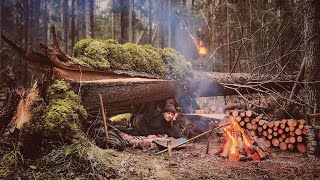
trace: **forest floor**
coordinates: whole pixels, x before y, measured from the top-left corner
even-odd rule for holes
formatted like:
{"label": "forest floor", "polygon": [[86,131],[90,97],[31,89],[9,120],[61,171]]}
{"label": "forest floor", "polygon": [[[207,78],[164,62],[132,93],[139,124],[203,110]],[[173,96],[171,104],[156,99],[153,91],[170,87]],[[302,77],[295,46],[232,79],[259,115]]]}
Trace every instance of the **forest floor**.
{"label": "forest floor", "polygon": [[[142,161],[136,164],[146,163],[144,167],[148,167],[147,173],[143,174],[131,174],[132,179],[138,178],[139,179],[291,179],[320,179],[320,158],[310,157],[296,152],[282,151],[278,149],[271,149],[272,153],[267,159],[259,161],[231,161],[225,158],[220,157],[214,153],[219,150],[220,143],[216,142],[211,143],[209,154],[205,154],[206,146],[206,141],[202,140],[194,143],[190,143],[181,149],[173,151],[173,159],[170,163],[168,159],[168,154],[164,153],[160,155],[155,155],[155,152],[145,152],[141,150],[127,150],[128,160],[132,157],[136,160]],[[137,172],[143,172],[140,170],[137,171],[137,168],[142,168],[133,164],[128,171]]]}

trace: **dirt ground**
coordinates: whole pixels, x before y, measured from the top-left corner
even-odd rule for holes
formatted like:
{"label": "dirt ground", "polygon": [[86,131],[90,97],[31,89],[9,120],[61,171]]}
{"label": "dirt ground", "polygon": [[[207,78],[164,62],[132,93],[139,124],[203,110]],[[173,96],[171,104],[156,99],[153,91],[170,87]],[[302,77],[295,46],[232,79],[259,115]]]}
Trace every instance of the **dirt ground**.
{"label": "dirt ground", "polygon": [[[310,157],[295,152],[283,151],[273,148],[270,149],[272,153],[268,159],[260,161],[231,161],[213,154],[218,151],[220,143],[218,142],[211,142],[209,154],[205,154],[206,146],[206,140],[200,140],[200,141],[188,144],[183,148],[173,151],[173,159],[170,163],[168,159],[168,154],[164,153],[160,155],[155,155],[155,150],[150,151],[134,150],[127,150],[128,160],[132,157],[135,159],[139,159],[140,163],[133,163],[129,171],[136,171],[135,168],[140,168],[135,166],[135,164],[143,164],[143,162],[150,163],[143,166],[148,168],[149,177],[146,179],[207,179],[291,179],[320,179],[320,157]],[[145,179],[145,173],[143,179]]]}

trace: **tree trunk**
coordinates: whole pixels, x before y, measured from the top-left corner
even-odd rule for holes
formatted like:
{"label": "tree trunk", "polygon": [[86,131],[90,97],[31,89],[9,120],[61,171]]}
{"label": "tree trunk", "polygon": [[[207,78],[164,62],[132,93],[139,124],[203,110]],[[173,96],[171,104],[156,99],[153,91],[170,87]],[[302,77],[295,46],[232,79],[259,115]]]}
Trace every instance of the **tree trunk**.
{"label": "tree trunk", "polygon": [[52,25],[52,21],[53,5],[53,0],[50,0],[48,7],[48,13],[47,11],[48,15],[48,21],[44,23],[47,23],[47,27],[50,27],[46,29],[46,31],[47,39],[50,40],[51,33],[50,32],[50,28],[53,24]]}
{"label": "tree trunk", "polygon": [[44,28],[42,32],[44,34],[43,39],[44,37],[43,43],[48,44],[48,38],[46,34],[47,34],[47,29],[49,29],[48,24],[49,19],[48,16],[49,18],[47,11],[48,13],[48,6],[49,2],[45,1],[43,3],[44,12],[46,13],[43,13],[43,26]]}
{"label": "tree trunk", "polygon": [[84,4],[85,8],[84,6],[85,10],[85,13],[84,11],[85,15],[84,15],[85,17],[85,37],[88,38],[92,38],[91,20],[90,17],[90,3],[91,3],[90,1],[86,1],[85,6]]}
{"label": "tree trunk", "polygon": [[112,33],[111,31],[112,35],[112,39],[116,40],[115,39],[115,0],[112,0],[112,12],[111,17],[112,15],[111,20],[111,29]]}
{"label": "tree trunk", "polygon": [[64,51],[67,55],[69,51],[68,45],[69,35],[68,37],[69,27],[69,4],[68,0],[63,0],[62,5],[62,10],[63,14],[62,12],[63,19],[62,17],[63,21],[63,35],[64,39],[63,43]]}
{"label": "tree trunk", "polygon": [[40,41],[40,35],[39,31],[40,23],[40,18],[39,20],[40,14],[41,0],[33,0],[31,5],[33,5],[33,9],[32,22],[33,22],[31,27],[32,29],[33,30],[29,33],[32,33],[33,41],[31,41],[31,44],[32,48],[38,50],[38,45]]}
{"label": "tree trunk", "polygon": [[96,1],[93,0],[89,1],[90,12],[89,16],[90,14],[90,21],[91,37],[93,38],[95,37],[95,33],[94,30],[95,32],[94,19],[94,10],[95,2]]}
{"label": "tree trunk", "polygon": [[[3,15],[2,15],[4,3],[5,0],[1,0],[3,1],[0,1],[0,34],[2,34],[2,28],[3,24],[2,20],[3,22],[2,18],[3,20]],[[2,60],[2,38],[0,38],[0,69],[2,69],[2,62],[1,64]]]}
{"label": "tree trunk", "polygon": [[165,0],[161,2],[160,1],[158,9],[159,13],[159,29],[160,47],[163,48],[167,47],[166,40],[168,37],[168,4],[168,0]]}
{"label": "tree trunk", "polygon": [[152,28],[152,20],[153,22],[152,17],[152,4],[153,6],[152,0],[148,0],[149,5],[148,18],[148,25],[149,29],[148,38],[149,44],[152,44],[152,35],[153,37]]}
{"label": "tree trunk", "polygon": [[230,50],[229,46],[230,47],[228,43],[229,43],[229,13],[227,4],[227,0],[226,2],[223,2],[223,4],[226,3],[222,8],[223,8],[222,13],[224,14],[220,15],[225,17],[224,20],[225,20],[224,23],[222,31],[222,45],[225,45],[222,47],[223,65],[223,72],[228,73],[226,72],[230,72]]}
{"label": "tree trunk", "polygon": [[168,17],[167,22],[168,20],[167,24],[168,22],[168,47],[171,48],[172,46],[171,41],[172,43],[172,31],[171,27],[172,29],[171,25],[172,26],[171,22],[172,24],[171,18],[172,20],[171,13],[171,0],[168,0],[168,8],[167,6]]}
{"label": "tree trunk", "polygon": [[134,23],[133,19],[133,15],[134,11],[133,6],[134,0],[128,0],[129,5],[128,6],[128,40],[129,42],[133,42],[133,21]]}
{"label": "tree trunk", "polygon": [[75,28],[75,7],[76,9],[75,5],[75,1],[77,0],[72,0],[71,9],[71,48],[73,48],[75,44],[76,33],[74,32],[76,31]]}
{"label": "tree trunk", "polygon": [[[320,79],[319,75],[320,69],[320,43],[319,30],[320,8],[320,2],[317,0],[304,0],[304,31],[305,53],[305,81],[308,82],[319,81]],[[320,87],[319,83],[307,83],[306,88],[308,92],[307,99],[307,103],[318,110],[320,105]],[[308,106],[306,106],[307,113],[311,113],[314,111]]]}
{"label": "tree trunk", "polygon": [[120,4],[121,18],[121,28],[120,28],[121,30],[120,35],[121,33],[120,43],[123,44],[127,42],[128,42],[129,38],[128,35],[129,35],[128,31],[129,19],[129,0],[120,0]]}
{"label": "tree trunk", "polygon": [[79,21],[78,21],[81,26],[82,34],[81,33],[79,39],[87,38],[86,37],[86,10],[85,6],[86,8],[86,2],[87,4],[86,0],[82,0],[80,7],[80,12],[81,18],[79,18]]}

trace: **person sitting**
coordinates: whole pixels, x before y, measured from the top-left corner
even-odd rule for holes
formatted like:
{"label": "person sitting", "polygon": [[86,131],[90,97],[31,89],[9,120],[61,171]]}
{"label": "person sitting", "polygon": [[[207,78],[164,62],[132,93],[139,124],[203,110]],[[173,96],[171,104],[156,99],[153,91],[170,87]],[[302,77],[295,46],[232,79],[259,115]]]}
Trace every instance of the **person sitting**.
{"label": "person sitting", "polygon": [[152,106],[148,108],[149,110],[144,113],[139,115],[135,115],[132,120],[132,130],[128,130],[122,132],[124,132],[131,135],[136,136],[159,135],[166,134],[170,137],[179,138],[181,137],[181,131],[180,133],[179,123],[177,122],[177,118],[178,114],[177,114],[175,106],[171,103],[167,103],[161,112],[156,107]]}

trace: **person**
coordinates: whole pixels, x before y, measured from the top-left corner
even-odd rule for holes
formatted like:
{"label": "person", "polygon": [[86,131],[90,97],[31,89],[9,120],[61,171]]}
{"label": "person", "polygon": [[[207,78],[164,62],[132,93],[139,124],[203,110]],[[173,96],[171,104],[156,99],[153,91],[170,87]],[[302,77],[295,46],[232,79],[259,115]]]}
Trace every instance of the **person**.
{"label": "person", "polygon": [[177,118],[178,114],[177,114],[175,106],[170,102],[169,104],[168,101],[162,111],[159,111],[159,108],[155,107],[156,106],[151,106],[148,108],[149,110],[142,114],[138,115],[136,115],[132,121],[132,131],[127,131],[125,132],[131,135],[138,136],[157,135],[166,134],[170,137],[179,138],[181,137],[181,131],[180,133],[179,123],[177,122]]}

